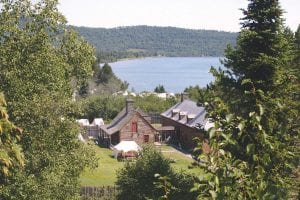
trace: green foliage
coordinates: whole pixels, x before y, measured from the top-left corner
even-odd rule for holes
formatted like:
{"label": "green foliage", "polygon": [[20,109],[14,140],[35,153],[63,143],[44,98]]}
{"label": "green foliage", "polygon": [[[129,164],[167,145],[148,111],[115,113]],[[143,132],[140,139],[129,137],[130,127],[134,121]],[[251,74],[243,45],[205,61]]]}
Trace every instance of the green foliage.
{"label": "green foliage", "polygon": [[[132,50],[124,51],[120,51],[122,50],[116,51],[117,50],[111,51],[103,51],[100,49],[98,49],[102,47],[99,47],[97,50],[97,56],[101,62],[102,63],[108,62],[109,63],[114,62],[125,59],[133,59],[145,57],[157,56],[159,55],[155,54],[154,55],[149,52],[147,52],[143,50],[131,51]],[[88,38],[88,36],[85,37]],[[84,33],[83,34],[84,36]],[[113,47],[112,48],[113,50]]]}
{"label": "green foliage", "polygon": [[23,136],[20,141],[26,161],[24,171],[16,170],[4,186],[2,195],[7,199],[77,199],[79,191],[79,184],[78,180],[80,172],[87,166],[91,165],[95,162],[93,153],[88,146],[78,141],[77,136],[79,130],[72,116],[75,108],[71,100],[72,88],[78,88],[86,83],[86,79],[92,74],[92,65],[95,59],[94,55],[94,49],[74,32],[66,29],[66,19],[58,12],[57,5],[58,1],[54,0],[40,1],[34,4],[27,0],[19,0],[7,1],[1,0],[0,23],[0,88],[7,98],[9,115],[14,122],[24,129]]}
{"label": "green foliage", "polygon": [[174,98],[168,98],[165,100],[154,95],[149,95],[142,97],[138,96],[134,98],[133,98],[137,107],[141,108],[144,111],[150,113],[161,113],[177,103],[176,99]]}
{"label": "green foliage", "polygon": [[87,84],[87,80],[92,74],[92,65],[95,61],[94,53],[95,53],[94,49],[82,38],[78,36],[78,34],[73,30],[69,30],[71,31],[65,31],[65,32],[61,41],[60,51],[62,51],[63,58],[66,63],[71,67],[70,71],[66,71],[71,74],[66,75],[66,79],[68,76],[74,78],[76,78],[77,83],[77,87],[79,87]]}
{"label": "green foliage", "polygon": [[90,77],[88,84],[83,85],[80,89],[78,94],[82,97],[84,97],[96,95],[110,95],[117,92],[126,90],[127,89],[129,84],[125,81],[120,80],[113,72],[111,66],[106,63],[105,63],[103,67],[100,68],[100,61],[98,57],[97,56],[97,61],[94,63],[93,68],[93,77]]}
{"label": "green foliage", "polygon": [[154,92],[159,93],[165,93],[166,92],[164,86],[159,84],[159,85],[155,87]]}
{"label": "green foliage", "polygon": [[101,28],[73,27],[76,30],[92,44],[95,46],[99,55],[101,62],[110,62],[116,59],[127,58],[131,58],[151,56],[222,56],[227,44],[234,44],[237,34],[228,32],[204,30],[194,30],[170,27],[133,26],[129,27],[122,27],[109,29]]}
{"label": "green foliage", "polygon": [[160,187],[158,183],[159,181],[155,175],[158,174],[162,177],[167,177],[168,183],[168,193],[167,197],[170,199],[191,199],[191,200],[195,199],[196,195],[194,192],[189,192],[193,184],[191,176],[184,173],[177,174],[171,169],[170,165],[170,161],[164,158],[162,154],[153,147],[149,146],[144,146],[141,155],[137,158],[136,162],[130,163],[126,163],[124,167],[118,172],[116,185],[120,188],[120,192],[117,199],[158,199],[166,194],[165,187]]}
{"label": "green foliage", "polygon": [[80,100],[79,103],[81,105],[82,109],[82,114],[76,117],[81,118],[86,118],[90,120],[91,121],[95,118],[102,118],[106,121],[110,121],[124,108],[125,104],[125,98],[122,96],[91,96],[91,97],[84,99]]}
{"label": "green foliage", "polygon": [[197,101],[201,104],[203,104],[209,96],[209,86],[210,88],[209,84],[206,88],[200,88],[199,85],[195,85],[197,86],[190,86],[186,88],[185,88],[184,92],[188,94],[189,98],[192,100]]}
{"label": "green foliage", "polygon": [[284,63],[288,64],[293,55],[290,38],[286,37],[282,23],[282,19],[281,16],[283,12],[279,5],[278,1],[266,2],[268,1],[249,1],[248,9],[242,11],[245,15],[242,22],[243,28],[237,39],[237,45],[234,49],[229,46],[225,51],[226,57],[224,60],[224,65],[233,72],[237,79],[251,79],[257,89],[263,89],[272,90],[275,85],[277,80],[280,79],[283,72]]}
{"label": "green foliage", "polygon": [[[6,110],[6,103],[4,97],[2,93],[0,93],[0,192],[2,195],[2,184],[5,184],[6,178],[7,177],[11,175],[11,171],[13,171],[13,169],[17,169],[24,166],[24,160],[22,152],[20,146],[16,144],[20,139],[20,138],[22,131],[21,129],[16,127],[9,121],[8,116]],[[1,199],[1,194],[0,197]]]}
{"label": "green foliage", "polygon": [[295,33],[295,43],[294,41],[295,45],[296,53],[294,61],[294,65],[295,75],[297,75],[298,78],[298,82],[300,82],[300,25],[298,25],[297,31]]}
{"label": "green foliage", "polygon": [[106,63],[105,63],[103,67],[101,69],[100,67],[99,73],[97,79],[97,81],[95,82],[100,83],[107,83],[109,79],[110,79],[114,76],[115,76],[111,68],[111,66]]}
{"label": "green foliage", "polygon": [[202,168],[209,174],[208,178],[199,177],[198,183],[195,188],[202,192],[198,198],[228,199],[286,199],[291,181],[291,173],[297,164],[296,160],[300,160],[295,151],[295,141],[299,141],[299,104],[292,94],[299,85],[292,62],[296,54],[293,48],[293,37],[283,28],[281,16],[282,13],[278,1],[250,0],[248,10],[244,11],[245,16],[242,30],[237,40],[237,47],[227,47],[224,63],[228,70],[224,71],[212,69],[213,74],[217,79],[210,87],[211,92],[207,97],[206,107],[208,111],[208,116],[216,125],[208,131],[205,137],[209,139],[210,153],[206,155],[200,155],[199,158],[203,160]]}
{"label": "green foliage", "polygon": [[154,183],[156,188],[161,189],[164,191],[164,195],[159,198],[159,200],[166,200],[170,199],[170,194],[172,189],[175,189],[170,182],[170,178],[166,176],[160,176],[159,174],[155,174],[155,178],[156,177],[159,179]]}
{"label": "green foliage", "polygon": [[[125,106],[125,97],[121,96],[91,96],[84,99],[79,100],[78,103],[81,108],[81,112],[76,114],[76,118],[86,118],[91,121],[95,118],[102,118],[106,121],[111,121]],[[174,98],[170,98],[166,100],[160,98],[154,95],[148,95],[150,96],[138,97],[132,97],[135,102],[136,107],[138,107],[142,110],[149,113],[160,113],[164,111],[175,104],[176,104],[176,100]]]}

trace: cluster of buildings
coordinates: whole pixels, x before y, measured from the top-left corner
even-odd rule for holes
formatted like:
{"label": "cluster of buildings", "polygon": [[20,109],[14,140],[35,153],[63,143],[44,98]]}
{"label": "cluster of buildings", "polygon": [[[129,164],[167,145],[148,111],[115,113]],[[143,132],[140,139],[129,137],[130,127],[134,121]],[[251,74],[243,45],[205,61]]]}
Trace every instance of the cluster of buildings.
{"label": "cluster of buildings", "polygon": [[99,143],[108,147],[112,147],[115,146],[123,141],[133,141],[140,145],[147,143],[164,142],[172,143],[180,148],[191,150],[197,145],[195,138],[199,138],[203,142],[203,129],[208,130],[213,124],[205,117],[206,113],[205,108],[200,106],[195,102],[187,98],[187,94],[181,94],[181,101],[164,112],[160,114],[161,120],[161,126],[156,127],[151,124],[151,117],[146,113],[134,106],[134,101],[130,99],[127,99],[125,108],[114,118],[110,124],[104,124],[102,119],[95,119],[93,123],[89,125],[85,119],[78,120],[78,122],[85,131],[87,136],[97,139]]}
{"label": "cluster of buildings", "polygon": [[163,93],[149,92],[140,92],[142,93],[128,92],[127,90],[125,91],[120,91],[113,94],[115,96],[120,95],[128,97],[126,96],[132,96],[134,97],[138,96],[143,97],[153,95],[165,100],[169,98],[175,98],[175,94],[173,93],[169,93],[165,92]]}

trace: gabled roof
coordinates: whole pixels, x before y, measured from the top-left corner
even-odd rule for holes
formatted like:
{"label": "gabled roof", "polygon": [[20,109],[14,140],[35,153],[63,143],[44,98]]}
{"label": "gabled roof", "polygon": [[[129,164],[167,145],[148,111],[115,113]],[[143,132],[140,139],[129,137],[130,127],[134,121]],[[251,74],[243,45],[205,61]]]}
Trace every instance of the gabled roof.
{"label": "gabled roof", "polygon": [[[166,111],[161,114],[161,116],[168,118],[181,124],[185,125],[189,127],[196,127],[200,125],[204,127],[208,122],[209,121],[205,118],[206,112],[204,107],[198,106],[196,102],[186,99],[170,108]],[[183,116],[180,120],[180,113]],[[193,119],[188,119],[188,117]]]}
{"label": "gabled roof", "polygon": [[122,127],[127,124],[130,119],[137,113],[155,130],[152,126],[152,125],[144,118],[148,116],[145,112],[138,108],[133,110],[133,111],[127,113],[126,111],[126,107],[124,108],[123,108],[121,112],[118,113],[118,114],[112,121],[109,125],[106,125],[99,127],[108,134],[111,134],[109,135],[116,133],[116,132],[121,130]]}

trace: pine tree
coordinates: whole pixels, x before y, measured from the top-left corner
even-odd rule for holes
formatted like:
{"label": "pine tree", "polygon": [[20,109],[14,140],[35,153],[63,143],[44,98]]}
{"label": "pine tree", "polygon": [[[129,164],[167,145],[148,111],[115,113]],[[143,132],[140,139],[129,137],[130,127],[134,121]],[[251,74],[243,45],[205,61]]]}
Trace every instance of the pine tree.
{"label": "pine tree", "polygon": [[293,66],[293,60],[295,56],[292,37],[286,31],[283,25],[282,12],[278,0],[249,0],[248,10],[243,10],[244,16],[242,24],[242,29],[237,39],[237,46],[226,48],[224,63],[226,71],[211,69],[217,80],[211,86],[211,94],[206,105],[209,112],[208,116],[216,125],[207,132],[211,150],[209,154],[200,156],[205,162],[203,168],[210,174],[209,179],[201,179],[198,186],[201,192],[200,197],[206,197],[210,196],[216,199],[274,199],[287,198],[290,180],[290,173],[294,167],[293,163],[296,156],[292,151],[293,141],[299,136],[299,126],[295,126],[299,110],[295,107],[296,103],[292,95],[296,82]]}
{"label": "pine tree", "polygon": [[276,83],[275,82],[280,74],[282,68],[287,66],[283,66],[290,58],[291,54],[288,52],[291,48],[289,43],[284,36],[283,29],[283,20],[281,17],[283,12],[279,5],[279,0],[273,0],[269,1],[263,0],[255,0],[249,2],[248,9],[243,11],[245,16],[242,23],[242,30],[237,39],[237,45],[234,49],[229,47],[225,52],[227,54],[223,64],[234,73],[238,80],[247,79],[251,79],[254,83],[256,88],[268,89],[272,90]]}

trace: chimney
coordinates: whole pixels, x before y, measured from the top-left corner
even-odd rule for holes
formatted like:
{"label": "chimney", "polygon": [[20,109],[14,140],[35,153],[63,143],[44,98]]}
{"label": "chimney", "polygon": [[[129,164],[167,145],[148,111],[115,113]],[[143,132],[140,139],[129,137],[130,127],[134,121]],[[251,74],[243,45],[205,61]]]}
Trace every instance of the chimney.
{"label": "chimney", "polygon": [[188,99],[188,93],[184,92],[185,93],[181,93],[181,102],[182,102],[187,99]]}
{"label": "chimney", "polygon": [[130,112],[134,111],[134,101],[131,99],[126,99],[126,113],[130,113]]}

